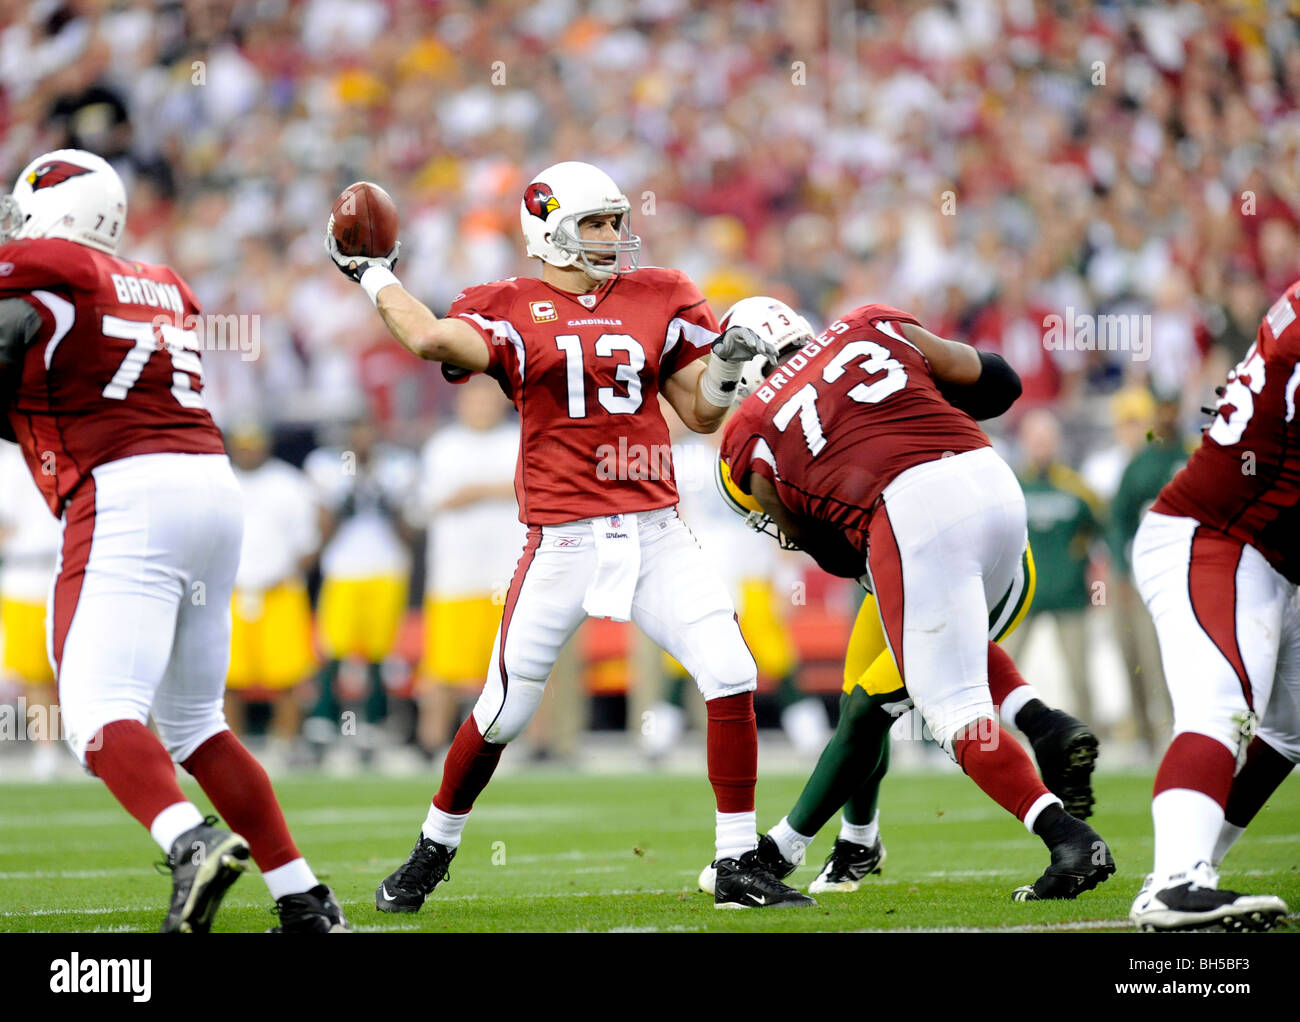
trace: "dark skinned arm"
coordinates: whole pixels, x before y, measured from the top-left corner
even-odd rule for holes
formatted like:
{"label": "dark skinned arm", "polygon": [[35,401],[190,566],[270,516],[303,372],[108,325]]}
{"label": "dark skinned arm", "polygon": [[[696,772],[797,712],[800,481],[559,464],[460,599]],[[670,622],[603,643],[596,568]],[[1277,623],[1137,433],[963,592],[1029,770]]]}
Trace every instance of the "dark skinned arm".
{"label": "dark skinned arm", "polygon": [[774,485],[765,477],[757,473],[750,473],[749,480],[752,494],[789,541],[811,556],[824,571],[841,578],[857,579],[866,572],[865,557],[846,538],[841,531],[810,519],[797,516],[781,501]]}

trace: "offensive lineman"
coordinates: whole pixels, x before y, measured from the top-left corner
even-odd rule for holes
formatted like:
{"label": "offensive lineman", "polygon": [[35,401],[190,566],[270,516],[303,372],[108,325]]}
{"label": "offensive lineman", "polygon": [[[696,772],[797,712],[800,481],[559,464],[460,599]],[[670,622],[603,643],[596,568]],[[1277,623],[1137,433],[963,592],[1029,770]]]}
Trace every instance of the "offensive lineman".
{"label": "offensive lineman", "polygon": [[548,675],[562,646],[587,615],[633,621],[689,671],[706,699],[708,772],[716,798],[716,908],[807,906],[815,902],[777,880],[758,859],[754,796],[757,767],[757,735],[753,704],[757,669],[737,627],[733,602],[677,515],[668,430],[657,400],[661,394],[690,429],[710,433],[720,426],[746,360],[775,351],[753,333],[718,335],[716,319],[694,284],[678,270],[636,267],[640,240],[629,232],[629,202],[605,173],[586,163],[564,162],[543,170],[526,188],[519,210],[528,255],[543,260],[541,278],[513,278],[465,290],[442,320],[402,288],[391,270],[398,250],[378,259],[342,256],[329,229],[326,244],[339,269],[362,285],[396,339],[420,358],[442,362],[449,380],[482,371],[495,379],[520,412],[522,435],[515,482],[522,520],[530,530],[506,599],[486,683],[471,717],[461,726],[446,757],[443,776],[413,852],[376,890],[380,911],[414,912],[447,874],[470,810],[495,769],[505,745],[520,734],[538,707]]}
{"label": "offensive lineman", "polygon": [[[77,757],[164,849],[173,878],[173,897],[162,932],[206,932],[225,892],[244,870],[251,851],[276,902],[281,932],[346,932],[347,922],[328,888],[320,884],[294,845],[265,771],[227,728],[222,703],[231,643],[231,595],[240,552],[243,503],[219,433],[203,403],[196,300],[185,282],[169,268],[127,261],[116,256],[125,225],[126,195],[117,173],[100,157],[78,150],[58,150],[31,161],[0,208],[0,434],[17,441],[51,511],[63,520],[62,552],[49,607],[49,645],[68,742]],[[235,833],[218,828],[185,797],[177,783],[173,760],[192,774]],[[152,715],[159,738],[145,726]]]}
{"label": "offensive lineman", "polygon": [[1156,775],[1152,805],[1155,840],[1153,869],[1131,907],[1130,918],[1140,930],[1182,930],[1218,926],[1231,930],[1269,930],[1288,910],[1281,898],[1218,890],[1218,866],[1250,821],[1300,760],[1300,523],[1296,510],[1300,497],[1300,424],[1296,423],[1296,394],[1300,379],[1300,284],[1298,280],[1271,306],[1242,362],[1228,374],[1209,429],[1187,465],[1163,489],[1134,536],[1133,577],[1154,621],[1175,716],[1174,736]]}
{"label": "offensive lineman", "polygon": [[[869,576],[883,631],[901,680],[941,747],[987,794],[1043,839],[1053,859],[1041,878],[1015,892],[1016,901],[1075,897],[1107,879],[1115,869],[1109,849],[1092,828],[1063,809],[1062,800],[1042,783],[1023,749],[998,725],[989,676],[996,648],[989,641],[990,623],[1010,612],[1018,586],[1024,586],[1025,505],[1017,482],[974,421],[982,406],[1007,407],[1019,391],[1015,376],[999,357],[932,335],[908,314],[884,305],[866,305],[841,318],[774,372],[742,405],[725,430],[722,455],[734,484],[754,497],[785,535],[832,573],[845,577]],[[960,410],[945,397],[955,387],[969,391]]]}
{"label": "offensive lineman", "polygon": [[[843,692],[838,725],[790,813],[760,839],[758,854],[781,880],[792,874],[819,829],[843,806],[841,830],[821,871],[809,886],[809,894],[856,891],[865,877],[881,871],[886,855],[879,828],[878,793],[889,764],[891,713],[908,704],[901,677],[886,644],[875,595],[868,593],[855,620],[845,656]],[[1067,813],[1085,820],[1092,812],[1091,774],[1098,742],[1086,725],[1062,711],[1046,706],[997,643],[1019,626],[1032,601],[1035,579],[1033,559],[1025,550],[1023,581],[991,616],[988,679],[992,701],[1004,723],[1021,729],[1029,740],[1046,786],[1063,800]],[[760,388],[773,372],[816,338],[806,320],[784,303],[764,296],[741,300],[723,316],[723,326],[744,326],[773,340],[778,350],[778,366],[747,365],[737,389],[741,401]],[[788,543],[756,500],[738,489],[720,458],[715,463],[718,486],[724,502],[752,528]],[[1001,404],[986,402],[960,388],[942,387],[948,402],[977,418],[991,418],[1006,410]],[[701,873],[700,887],[709,892],[713,884],[711,865]]]}

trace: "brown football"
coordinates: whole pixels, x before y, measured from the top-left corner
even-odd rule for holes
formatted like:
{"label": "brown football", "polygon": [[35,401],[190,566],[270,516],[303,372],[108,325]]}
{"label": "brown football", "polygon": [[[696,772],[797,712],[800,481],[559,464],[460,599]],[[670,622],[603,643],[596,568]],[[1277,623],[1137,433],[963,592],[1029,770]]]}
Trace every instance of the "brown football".
{"label": "brown football", "polygon": [[384,256],[391,252],[398,239],[399,219],[395,204],[387,192],[376,184],[362,181],[352,184],[339,195],[332,208],[333,232],[340,252],[345,255],[367,257]]}

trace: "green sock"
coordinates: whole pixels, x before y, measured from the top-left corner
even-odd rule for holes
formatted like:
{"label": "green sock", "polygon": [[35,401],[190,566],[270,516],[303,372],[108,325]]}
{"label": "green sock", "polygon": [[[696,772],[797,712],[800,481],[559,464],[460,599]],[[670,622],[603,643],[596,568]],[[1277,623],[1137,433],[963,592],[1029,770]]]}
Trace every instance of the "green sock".
{"label": "green sock", "polygon": [[851,825],[867,825],[871,823],[877,811],[880,786],[888,769],[891,753],[891,743],[887,730],[880,752],[880,758],[876,767],[844,805],[844,818]]}
{"label": "green sock", "polygon": [[795,682],[795,672],[790,672],[779,679],[775,695],[779,709],[782,711],[805,698],[804,694],[799,690]]}
{"label": "green sock", "polygon": [[688,676],[676,675],[668,679],[664,696],[665,702],[679,708],[684,708],[687,686],[691,680]]}
{"label": "green sock", "polygon": [[851,692],[842,696],[840,721],[788,818],[790,826],[799,833],[813,837],[851,797],[856,797],[869,783],[872,787],[873,815],[875,793],[888,765],[887,757],[882,764],[882,750],[888,746],[888,731],[894,719],[879,706],[889,697],[871,696],[856,686]]}
{"label": "green sock", "polygon": [[334,659],[326,662],[320,671],[319,680],[320,693],[310,716],[328,719],[337,727],[341,711],[340,705],[335,694],[335,685],[341,664],[340,660]]}
{"label": "green sock", "polygon": [[387,694],[383,679],[382,664],[370,662],[367,666],[368,692],[364,709],[366,721],[371,724],[377,724],[382,722],[386,719],[388,707]]}

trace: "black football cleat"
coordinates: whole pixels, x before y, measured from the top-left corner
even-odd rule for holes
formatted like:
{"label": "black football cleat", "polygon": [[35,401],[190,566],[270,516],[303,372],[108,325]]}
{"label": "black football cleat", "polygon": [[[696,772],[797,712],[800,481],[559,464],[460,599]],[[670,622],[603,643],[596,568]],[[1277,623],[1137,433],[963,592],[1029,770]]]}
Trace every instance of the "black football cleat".
{"label": "black football cleat", "polygon": [[1033,734],[1028,735],[1042,779],[1051,792],[1061,798],[1066,812],[1080,820],[1087,819],[1092,813],[1094,801],[1091,779],[1098,753],[1099,744],[1096,736],[1086,724],[1061,710],[1051,710],[1044,713],[1040,723],[1036,721]]}
{"label": "black football cleat", "polygon": [[1148,876],[1131,909],[1130,919],[1139,930],[1167,932],[1219,928],[1230,932],[1265,931],[1274,927],[1286,916],[1288,909],[1284,900],[1272,895],[1250,895],[1217,888],[1218,874],[1203,861],[1190,872],[1171,877],[1156,891],[1153,876]]}
{"label": "black football cleat", "polygon": [[719,909],[814,907],[817,903],[814,899],[788,886],[775,876],[759,857],[756,849],[743,854],[739,859],[731,858],[718,860],[715,864],[716,874],[714,897],[714,908]]}
{"label": "black football cleat", "polygon": [[267,933],[351,933],[348,922],[340,906],[328,887],[320,883],[309,891],[285,896],[277,900],[274,911],[279,917],[280,925],[270,928]]}
{"label": "black football cleat", "polygon": [[1050,843],[1051,863],[1042,876],[1032,884],[1017,888],[1012,895],[1014,901],[1070,900],[1094,888],[1115,873],[1115,864],[1109,847],[1093,828],[1084,822],[1061,813],[1061,820],[1052,822],[1052,836],[1043,838]]}
{"label": "black football cleat", "polygon": [[[778,880],[783,880],[796,870],[799,864],[786,860],[774,839],[765,834],[760,837],[755,854],[758,861]],[[702,869],[699,879],[700,890],[714,896],[716,887],[717,865],[716,861]]]}
{"label": "black football cleat", "polygon": [[819,874],[809,886],[809,893],[816,894],[830,892],[852,892],[858,890],[862,880],[870,874],[881,874],[887,855],[882,840],[878,837],[873,845],[867,846],[837,838],[832,850]]}
{"label": "black football cleat", "polygon": [[394,913],[413,913],[419,910],[426,898],[443,879],[450,880],[449,865],[457,850],[435,842],[421,834],[407,860],[381,883],[376,892],[376,906],[379,911]]}
{"label": "black football cleat", "polygon": [[200,824],[182,834],[173,844],[164,867],[172,873],[173,892],[169,911],[159,931],[165,933],[205,933],[210,931],[212,920],[227,890],[247,868],[250,852],[248,842],[241,836],[216,827],[217,817],[209,816]]}

